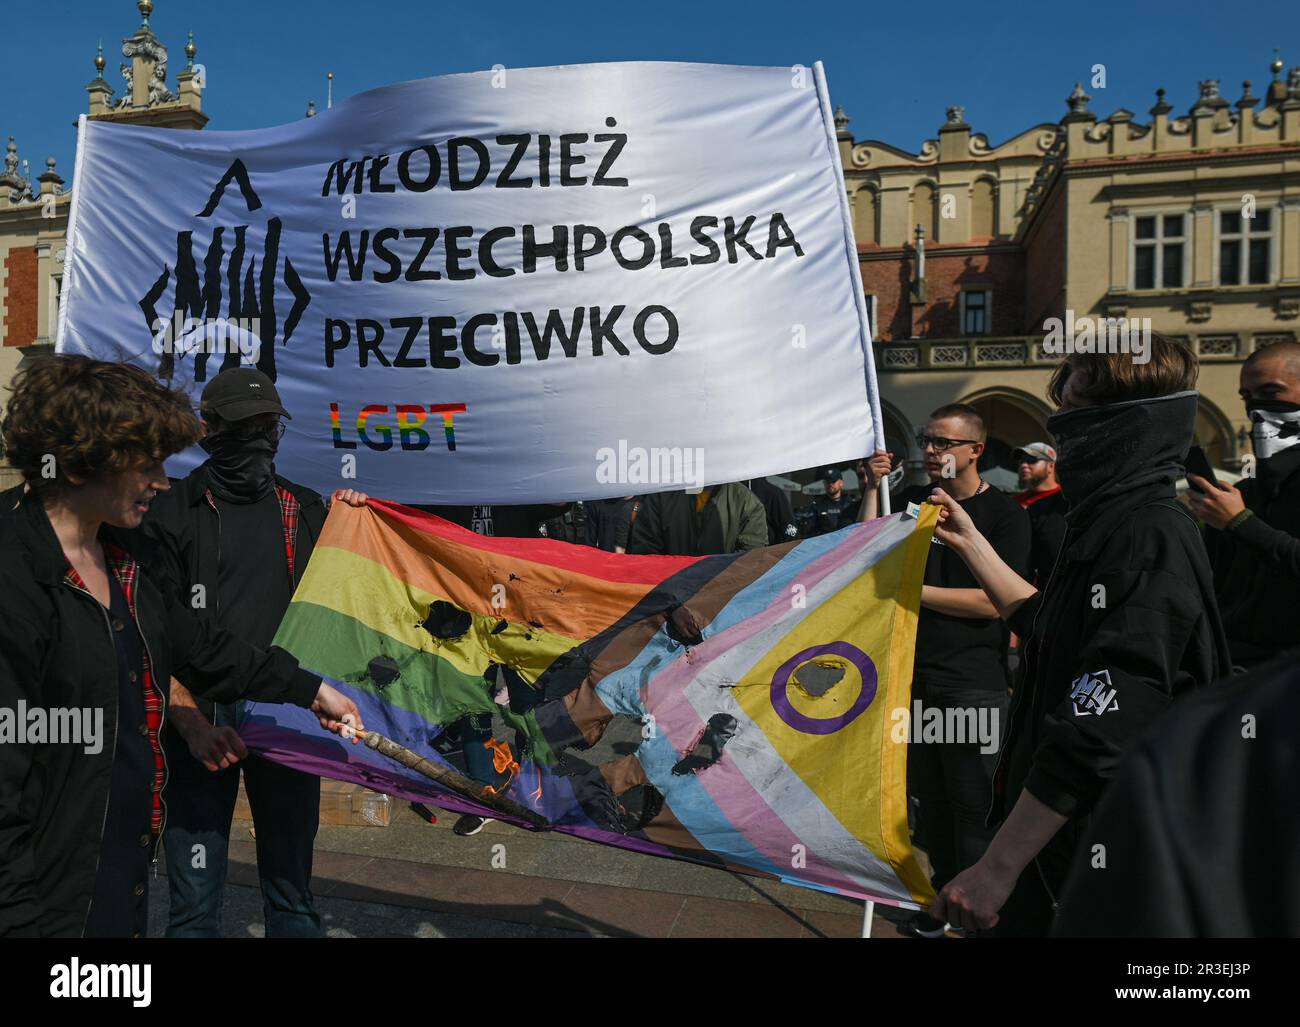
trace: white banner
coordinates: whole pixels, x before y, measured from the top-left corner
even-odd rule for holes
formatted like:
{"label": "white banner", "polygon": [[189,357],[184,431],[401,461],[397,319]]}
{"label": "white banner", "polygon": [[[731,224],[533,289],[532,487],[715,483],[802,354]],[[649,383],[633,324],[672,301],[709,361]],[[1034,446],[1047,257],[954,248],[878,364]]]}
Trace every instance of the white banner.
{"label": "white banner", "polygon": [[[242,132],[164,130],[81,120],[58,349],[139,364],[198,393],[224,367],[257,366],[273,378],[292,419],[276,460],[279,473],[326,493],[343,486],[406,502],[515,503],[600,498],[725,482],[862,457],[872,449],[880,420],[865,303],[822,66],[767,68],[661,63],[620,63],[492,71],[419,80],[367,92],[292,125]],[[168,464],[172,474],[190,469],[204,455],[195,449]]]}

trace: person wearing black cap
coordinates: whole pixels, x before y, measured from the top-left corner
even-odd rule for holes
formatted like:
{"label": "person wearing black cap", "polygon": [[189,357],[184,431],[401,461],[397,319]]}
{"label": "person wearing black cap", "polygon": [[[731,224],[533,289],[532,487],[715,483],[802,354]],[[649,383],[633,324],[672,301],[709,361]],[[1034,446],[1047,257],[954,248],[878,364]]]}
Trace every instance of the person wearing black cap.
{"label": "person wearing black cap", "polygon": [[[152,542],[161,568],[182,601],[200,617],[258,647],[268,646],[307,564],[325,519],[325,505],[318,493],[276,475],[274,460],[288,414],[271,379],[257,369],[240,367],[221,372],[203,389],[200,412],[207,434],[198,442],[210,458],[158,498],[139,530]],[[164,838],[171,903],[167,936],[220,936],[229,833],[240,780],[240,764],[253,817],[267,936],[317,936],[321,931],[310,888],[313,845],[319,817],[319,779],[248,754],[235,729],[240,709],[196,700],[183,676],[170,680],[170,708],[163,740],[171,770],[166,793],[172,813]]]}
{"label": "person wearing black cap", "polygon": [[812,537],[833,532],[856,522],[860,503],[849,499],[844,490],[842,469],[835,467],[827,467],[822,472],[821,479],[825,487],[825,493],[817,497],[809,507],[806,516],[808,522],[807,535]]}

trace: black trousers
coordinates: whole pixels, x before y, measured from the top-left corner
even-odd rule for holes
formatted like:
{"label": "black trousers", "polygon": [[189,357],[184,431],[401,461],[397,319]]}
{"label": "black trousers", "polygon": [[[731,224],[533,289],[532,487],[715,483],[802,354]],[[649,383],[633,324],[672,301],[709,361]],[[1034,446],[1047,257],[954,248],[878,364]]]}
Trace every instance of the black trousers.
{"label": "black trousers", "polygon": [[[933,886],[938,890],[982,857],[996,831],[984,825],[991,802],[991,784],[1001,740],[1008,721],[1009,697],[1004,689],[979,689],[918,680],[913,684],[913,702],[908,759],[908,791],[916,801],[916,840],[930,858]],[[922,717],[917,721],[915,701],[922,702]],[[937,732],[934,718],[942,716],[942,729]]]}

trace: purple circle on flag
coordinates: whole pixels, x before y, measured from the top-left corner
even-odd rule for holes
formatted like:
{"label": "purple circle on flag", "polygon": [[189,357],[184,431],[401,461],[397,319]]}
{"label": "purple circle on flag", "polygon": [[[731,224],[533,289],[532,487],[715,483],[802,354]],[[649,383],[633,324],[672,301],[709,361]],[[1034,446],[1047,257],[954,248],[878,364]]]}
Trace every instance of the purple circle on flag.
{"label": "purple circle on flag", "polygon": [[[786,724],[803,733],[820,735],[831,734],[845,727],[865,711],[874,698],[878,685],[876,668],[869,656],[855,646],[841,640],[808,648],[794,655],[781,666],[774,675],[770,692],[771,702],[776,712]],[[795,669],[800,665],[819,655],[837,655],[846,658],[861,674],[861,689],[853,706],[842,715],[832,718],[811,718],[795,709],[787,694],[787,687]]]}

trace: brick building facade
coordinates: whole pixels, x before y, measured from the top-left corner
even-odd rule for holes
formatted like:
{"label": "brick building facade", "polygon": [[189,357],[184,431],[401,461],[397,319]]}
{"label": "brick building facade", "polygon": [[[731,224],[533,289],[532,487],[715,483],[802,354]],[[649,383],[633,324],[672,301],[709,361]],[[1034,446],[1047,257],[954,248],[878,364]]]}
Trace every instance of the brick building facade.
{"label": "brick building facade", "polygon": [[1247,450],[1247,422],[1236,394],[1239,365],[1255,348],[1297,337],[1300,314],[1300,67],[1282,78],[1283,62],[1276,60],[1268,88],[1258,97],[1248,82],[1235,105],[1220,95],[1218,81],[1203,81],[1187,113],[1178,117],[1160,89],[1146,124],[1124,109],[1102,119],[1090,110],[1090,97],[1077,85],[1059,122],[1036,124],[995,147],[965,122],[963,107],[951,107],[937,135],[914,153],[876,140],[855,141],[843,110],[837,111],[838,137],[872,327],[890,450],[903,454],[917,479],[921,461],[912,436],[933,408],[960,400],[980,408],[991,428],[989,463],[1007,466],[1013,447],[1048,437],[1046,385],[1059,357],[1043,349],[1048,318],[1150,318],[1151,329],[1174,337],[1196,351],[1202,362],[1198,440],[1218,464],[1233,468]]}

